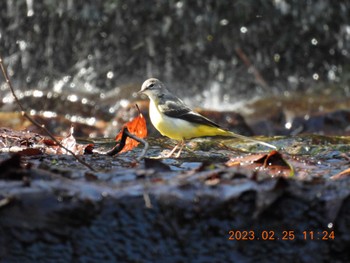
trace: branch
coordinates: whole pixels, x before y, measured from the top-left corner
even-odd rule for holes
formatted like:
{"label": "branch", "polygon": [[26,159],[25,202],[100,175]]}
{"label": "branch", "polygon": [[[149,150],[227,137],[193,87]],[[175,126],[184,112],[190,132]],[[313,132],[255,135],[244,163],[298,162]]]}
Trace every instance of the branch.
{"label": "branch", "polygon": [[247,56],[244,52],[240,47],[236,47],[235,50],[239,58],[240,58],[249,70],[249,68],[251,69],[257,83],[261,85],[261,86],[265,88],[269,86],[268,85],[265,80],[262,76],[258,70],[251,62]]}
{"label": "branch", "polygon": [[43,131],[59,146],[68,152],[79,162],[88,168],[92,171],[95,171],[94,168],[84,161],[79,158],[78,156],[61,144],[47,128],[39,123],[31,117],[25,112],[24,108],[20,102],[14,91],[12,84],[8,76],[6,68],[3,63],[3,60],[0,54],[0,66],[6,82],[11,91],[12,94],[17,104],[21,110],[21,114],[37,127]]}
{"label": "branch", "polygon": [[124,148],[126,141],[127,137],[129,137],[143,144],[144,144],[144,148],[140,155],[137,159],[138,161],[142,159],[145,155],[147,151],[149,146],[148,142],[144,140],[129,132],[129,130],[125,127],[123,128],[122,137],[119,143],[115,145],[112,149],[105,153],[110,156],[112,156],[117,154]]}

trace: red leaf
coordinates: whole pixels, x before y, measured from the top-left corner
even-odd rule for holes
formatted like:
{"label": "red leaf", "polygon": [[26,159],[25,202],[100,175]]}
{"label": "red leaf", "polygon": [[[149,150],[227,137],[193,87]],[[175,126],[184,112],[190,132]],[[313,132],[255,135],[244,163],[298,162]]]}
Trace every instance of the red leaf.
{"label": "red leaf", "polygon": [[42,141],[43,144],[47,146],[57,146],[56,142],[51,139],[46,138],[45,137]]}
{"label": "red leaf", "polygon": [[[121,140],[122,136],[122,132],[125,126],[127,128],[130,133],[140,138],[144,138],[147,136],[147,132],[146,121],[144,117],[140,111],[137,105],[136,106],[139,112],[139,115],[130,121],[123,125],[122,129],[121,130],[116,137],[116,141],[117,141]],[[120,153],[125,152],[131,150],[139,144],[139,142],[138,142],[133,139],[128,137],[125,144],[124,148],[120,151]]]}

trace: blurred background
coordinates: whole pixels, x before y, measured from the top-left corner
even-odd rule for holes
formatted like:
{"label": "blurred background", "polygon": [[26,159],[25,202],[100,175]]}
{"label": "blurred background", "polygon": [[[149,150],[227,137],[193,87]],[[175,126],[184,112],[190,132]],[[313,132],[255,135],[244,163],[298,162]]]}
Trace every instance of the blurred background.
{"label": "blurred background", "polygon": [[[110,123],[114,127],[129,117],[124,109],[132,108],[130,102],[141,99],[135,96],[143,81],[149,77],[157,77],[167,84],[169,88],[191,105],[216,111],[237,111],[243,115],[255,134],[295,134],[301,131],[326,133],[325,118],[332,118],[330,127],[336,126],[337,130],[328,131],[333,134],[346,134],[350,129],[349,101],[350,93],[350,2],[325,0],[315,1],[256,0],[228,1],[185,1],[142,1],[132,0],[94,1],[66,1],[7,0],[0,2],[0,52],[17,93],[28,112],[39,116],[43,120],[50,118],[49,126],[55,129],[66,120],[83,124],[90,128],[80,129],[81,135],[90,136],[109,135],[107,127]],[[0,77],[0,126],[20,128],[24,121],[15,122],[17,115],[13,115],[18,109],[2,77]],[[318,122],[310,122],[314,115],[324,117]],[[93,131],[92,127],[98,127],[101,131]]]}

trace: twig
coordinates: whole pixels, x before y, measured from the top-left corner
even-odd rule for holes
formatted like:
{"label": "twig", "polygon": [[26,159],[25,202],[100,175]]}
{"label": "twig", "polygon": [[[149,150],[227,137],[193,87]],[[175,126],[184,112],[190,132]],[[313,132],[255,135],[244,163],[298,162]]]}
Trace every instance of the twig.
{"label": "twig", "polygon": [[138,161],[142,159],[145,155],[149,147],[149,146],[148,142],[144,140],[129,132],[130,131],[126,128],[128,127],[124,127],[122,133],[122,137],[119,143],[112,148],[112,149],[105,153],[110,156],[112,156],[117,154],[124,148],[126,141],[127,137],[129,137],[143,144],[144,144],[144,146],[143,150],[137,159]]}
{"label": "twig", "polygon": [[257,69],[251,62],[247,56],[240,47],[236,47],[235,50],[238,56],[243,62],[247,67],[251,69],[257,83],[261,85],[261,86],[265,88],[269,86],[268,85],[260,73]]}
{"label": "twig", "polygon": [[138,161],[142,159],[145,155],[149,147],[149,145],[147,141],[143,139],[136,136],[137,135],[131,134],[127,129],[126,131],[129,137],[145,145],[144,146],[144,147],[141,153],[138,157],[137,159]]}
{"label": "twig", "polygon": [[84,161],[82,160],[75,154],[60,143],[54,136],[45,126],[46,125],[42,125],[32,118],[25,112],[24,108],[20,102],[14,91],[12,84],[8,76],[6,68],[3,62],[2,56],[0,54],[0,66],[3,74],[5,78],[6,83],[10,89],[13,96],[17,104],[21,110],[21,114],[37,127],[43,131],[59,146],[68,152],[79,162],[88,168],[93,171],[95,171],[94,168]]}

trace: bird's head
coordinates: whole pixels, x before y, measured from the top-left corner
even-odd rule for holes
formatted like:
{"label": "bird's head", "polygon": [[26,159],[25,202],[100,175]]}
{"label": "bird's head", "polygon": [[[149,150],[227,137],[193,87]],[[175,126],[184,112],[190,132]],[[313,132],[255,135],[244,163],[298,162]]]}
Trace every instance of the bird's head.
{"label": "bird's head", "polygon": [[138,93],[141,94],[146,94],[149,98],[154,99],[158,96],[166,91],[167,91],[164,84],[162,82],[155,78],[151,78],[149,79],[148,79],[142,84],[141,89]]}

